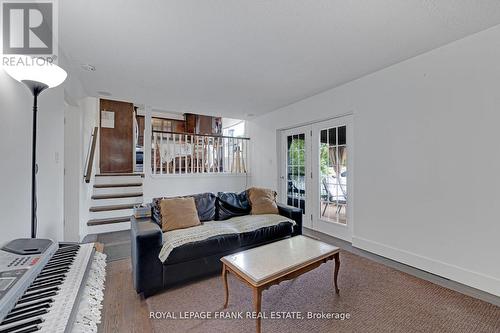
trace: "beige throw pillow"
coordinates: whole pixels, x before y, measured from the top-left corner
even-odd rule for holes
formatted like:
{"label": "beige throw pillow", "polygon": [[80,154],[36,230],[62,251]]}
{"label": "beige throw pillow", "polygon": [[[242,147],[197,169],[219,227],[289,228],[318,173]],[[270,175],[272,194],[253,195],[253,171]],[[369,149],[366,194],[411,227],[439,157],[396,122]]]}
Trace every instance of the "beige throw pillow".
{"label": "beige throw pillow", "polygon": [[193,196],[183,198],[171,198],[163,199],[160,204],[162,219],[162,228],[163,232],[196,226],[201,224],[198,215]]}
{"label": "beige throw pillow", "polygon": [[255,215],[264,214],[278,214],[278,208],[276,202],[276,198],[277,194],[274,190],[262,188],[252,187],[247,190],[249,200],[251,207],[251,214]]}

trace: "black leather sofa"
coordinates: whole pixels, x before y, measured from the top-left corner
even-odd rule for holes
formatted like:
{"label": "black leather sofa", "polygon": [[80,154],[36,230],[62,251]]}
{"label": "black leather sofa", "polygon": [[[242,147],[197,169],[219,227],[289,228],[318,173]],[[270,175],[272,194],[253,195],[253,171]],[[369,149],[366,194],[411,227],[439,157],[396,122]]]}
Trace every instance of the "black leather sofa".
{"label": "black leather sofa", "polygon": [[[296,221],[295,227],[289,222],[284,222],[274,226],[263,228],[250,232],[217,236],[202,241],[186,244],[176,248],[171,253],[163,264],[159,258],[159,252],[163,246],[161,226],[152,219],[131,219],[132,262],[133,281],[136,291],[147,297],[163,289],[212,275],[220,273],[222,266],[220,260],[223,256],[243,250],[255,247],[296,235],[302,234],[302,213],[300,209],[278,204],[279,214]],[[215,208],[215,215],[221,207],[218,203]],[[153,210],[153,216],[158,213]]]}

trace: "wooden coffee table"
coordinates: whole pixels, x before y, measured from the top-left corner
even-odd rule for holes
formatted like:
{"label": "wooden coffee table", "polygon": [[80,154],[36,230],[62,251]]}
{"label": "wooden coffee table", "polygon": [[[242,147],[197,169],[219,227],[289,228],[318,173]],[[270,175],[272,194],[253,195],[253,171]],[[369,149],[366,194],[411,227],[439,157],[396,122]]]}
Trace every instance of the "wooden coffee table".
{"label": "wooden coffee table", "polygon": [[[221,258],[223,265],[222,274],[225,290],[225,298],[224,309],[228,307],[229,293],[227,279],[228,272],[230,272],[253,289],[254,310],[258,315],[261,310],[262,291],[267,289],[271,286],[286,280],[292,279],[316,268],[329,260],[334,259],[335,263],[333,278],[335,293],[339,293],[337,280],[340,263],[339,248],[305,236],[297,236],[233,254]],[[256,324],[257,333],[261,332],[261,318],[257,315]]]}

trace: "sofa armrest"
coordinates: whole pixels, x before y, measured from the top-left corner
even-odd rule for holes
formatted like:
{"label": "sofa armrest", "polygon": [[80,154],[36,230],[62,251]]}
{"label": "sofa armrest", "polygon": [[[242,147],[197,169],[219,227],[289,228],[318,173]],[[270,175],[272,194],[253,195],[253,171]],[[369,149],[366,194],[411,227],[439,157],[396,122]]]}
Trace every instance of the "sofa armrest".
{"label": "sofa armrest", "polygon": [[283,216],[287,217],[295,221],[296,223],[292,236],[301,235],[302,233],[302,210],[298,208],[282,204],[278,204],[278,206],[279,214]]}
{"label": "sofa armrest", "polygon": [[132,267],[134,287],[138,293],[156,290],[162,288],[163,284],[163,266],[158,256],[163,244],[163,235],[159,225],[153,222],[149,219],[136,219],[131,216],[131,229]]}

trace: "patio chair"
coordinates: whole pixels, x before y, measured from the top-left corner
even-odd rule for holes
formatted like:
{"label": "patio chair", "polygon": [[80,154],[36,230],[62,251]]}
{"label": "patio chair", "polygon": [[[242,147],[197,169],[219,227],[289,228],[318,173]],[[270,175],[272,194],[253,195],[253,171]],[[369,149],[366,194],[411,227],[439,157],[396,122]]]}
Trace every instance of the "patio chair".
{"label": "patio chair", "polygon": [[327,181],[327,177],[322,178],[322,183],[324,187],[327,194],[327,201],[323,210],[322,215],[323,217],[326,211],[326,210],[330,204],[337,204],[337,208],[336,213],[339,214],[343,206],[347,204],[346,198],[346,194],[340,183],[339,178],[336,178],[336,182],[333,186],[339,186],[343,194],[339,195],[334,193],[334,188],[333,190],[332,185],[332,184]]}

